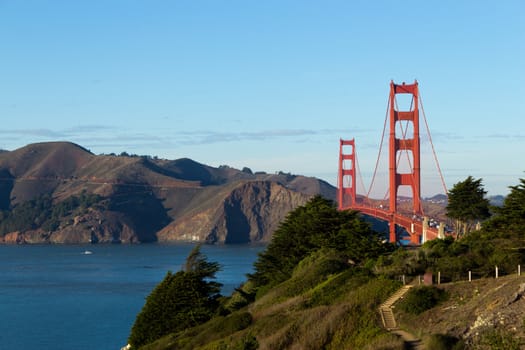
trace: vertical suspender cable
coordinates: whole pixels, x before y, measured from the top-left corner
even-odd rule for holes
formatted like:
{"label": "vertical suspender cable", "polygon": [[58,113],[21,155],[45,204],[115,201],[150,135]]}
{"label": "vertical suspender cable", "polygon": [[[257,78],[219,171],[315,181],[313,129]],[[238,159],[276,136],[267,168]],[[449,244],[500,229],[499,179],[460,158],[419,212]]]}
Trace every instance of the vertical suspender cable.
{"label": "vertical suspender cable", "polygon": [[438,173],[439,173],[443,188],[445,192],[445,194],[448,198],[448,192],[444,179],[435,150],[430,132],[425,113],[421,96],[419,97],[421,108],[423,113],[423,117],[424,119],[427,132],[431,146],[435,162],[438,169]]}
{"label": "vertical suspender cable", "polygon": [[[355,171],[357,174],[360,181],[360,184],[363,190],[366,191],[366,187],[364,184],[363,178],[361,173],[360,170],[357,153],[355,149],[354,148],[355,166]],[[367,195],[366,199],[369,205],[371,204],[369,199]],[[355,202],[357,202],[357,199],[354,199]],[[356,175],[355,173],[354,176]],[[357,194],[357,191],[356,192]]]}
{"label": "vertical suspender cable", "polygon": [[388,117],[388,114],[390,102],[390,96],[389,96],[387,104],[383,129],[382,134],[379,151],[374,171],[368,192],[366,196],[369,198],[375,179],[378,168],[379,163],[383,145]]}

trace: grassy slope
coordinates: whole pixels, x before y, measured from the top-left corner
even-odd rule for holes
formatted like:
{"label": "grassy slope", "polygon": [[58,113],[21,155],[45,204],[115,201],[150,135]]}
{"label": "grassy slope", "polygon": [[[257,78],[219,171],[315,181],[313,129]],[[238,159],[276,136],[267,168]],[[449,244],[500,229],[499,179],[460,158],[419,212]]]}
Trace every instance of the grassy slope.
{"label": "grassy slope", "polygon": [[[258,297],[256,301],[226,316],[215,317],[204,325],[165,337],[141,349],[144,350],[189,349],[217,350],[222,349],[250,349],[249,344],[255,337],[259,349],[392,349],[405,349],[402,340],[382,329],[377,307],[399,287],[400,283],[371,275],[367,272],[351,267],[341,272],[331,273],[328,263],[332,257],[328,254],[318,254],[302,261],[295,271],[292,278],[274,287]],[[465,339],[470,348],[476,348],[490,341],[497,344],[515,340],[525,345],[525,277],[512,276],[443,284],[439,287],[446,290],[449,296],[448,300],[417,316],[408,314],[396,309],[396,317],[401,327],[420,337],[431,345],[435,335],[444,335]],[[225,302],[226,307],[234,303],[239,296],[235,294]]]}
{"label": "grassy slope", "polygon": [[379,279],[355,268],[350,268],[342,272],[330,273],[330,255],[319,254],[304,260],[297,268],[292,278],[276,286],[247,306],[224,317],[217,317],[203,325],[180,333],[167,336],[143,348],[151,350],[170,349],[245,349],[250,340],[255,337],[259,345],[258,349],[367,349],[403,349],[403,344],[399,339],[383,330],[377,309],[378,305],[400,286],[392,280]]}

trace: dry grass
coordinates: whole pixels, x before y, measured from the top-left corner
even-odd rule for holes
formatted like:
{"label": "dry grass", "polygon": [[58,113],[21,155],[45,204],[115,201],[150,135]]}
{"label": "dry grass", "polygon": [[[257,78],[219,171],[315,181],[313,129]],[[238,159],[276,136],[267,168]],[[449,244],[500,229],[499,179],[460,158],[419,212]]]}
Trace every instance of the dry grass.
{"label": "dry grass", "polygon": [[[294,310],[301,308],[304,303],[306,298],[302,295],[286,299],[280,298],[275,293],[271,292],[263,297],[261,300],[250,306],[250,312],[252,312],[254,319],[258,319],[262,318],[279,313],[284,314],[288,313]],[[277,301],[278,299],[282,299],[282,301]]]}

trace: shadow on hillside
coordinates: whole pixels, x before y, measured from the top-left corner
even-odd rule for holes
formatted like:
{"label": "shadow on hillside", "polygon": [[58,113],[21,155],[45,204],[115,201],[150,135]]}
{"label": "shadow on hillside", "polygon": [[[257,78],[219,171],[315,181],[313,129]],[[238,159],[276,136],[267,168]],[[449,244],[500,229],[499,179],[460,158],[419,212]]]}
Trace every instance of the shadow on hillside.
{"label": "shadow on hillside", "polygon": [[140,242],[153,242],[157,241],[156,233],[170,222],[171,218],[167,214],[167,209],[162,205],[162,201],[154,195],[150,187],[148,186],[118,185],[110,199],[109,209],[124,214],[132,223],[134,228],[137,233]]}

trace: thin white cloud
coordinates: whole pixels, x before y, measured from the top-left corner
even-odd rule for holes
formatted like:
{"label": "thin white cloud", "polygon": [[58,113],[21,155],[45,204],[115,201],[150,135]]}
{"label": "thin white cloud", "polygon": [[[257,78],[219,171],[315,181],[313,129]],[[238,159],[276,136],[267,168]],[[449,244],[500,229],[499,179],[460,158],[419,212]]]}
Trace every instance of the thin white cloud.
{"label": "thin white cloud", "polygon": [[[33,142],[66,140],[70,141],[91,149],[99,149],[105,152],[116,152],[120,150],[137,150],[137,152],[149,152],[153,150],[164,150],[168,148],[174,149],[178,146],[196,146],[254,141],[252,142],[285,141],[297,143],[314,142],[320,142],[328,137],[333,138],[335,143],[343,135],[347,134],[347,131],[339,129],[275,129],[248,131],[237,131],[225,132],[209,130],[179,131],[167,129],[161,130],[146,130],[142,132],[128,132],[124,129],[114,126],[85,124],[87,125],[79,125],[61,130],[41,129],[14,129],[0,130],[4,141],[4,147],[11,148],[20,147]],[[353,134],[366,133],[367,130],[353,128]],[[6,147],[6,145],[12,145],[12,147]]]}
{"label": "thin white cloud", "polygon": [[48,129],[4,129],[0,130],[0,134],[10,136],[22,137],[26,136],[41,137],[48,137],[63,138],[66,134],[62,132],[59,132]]}
{"label": "thin white cloud", "polygon": [[482,138],[495,139],[514,140],[525,140],[525,134],[521,134],[501,133],[492,133],[481,137],[484,137]]}
{"label": "thin white cloud", "polygon": [[118,128],[114,126],[96,125],[79,125],[64,130],[65,135],[66,134],[81,134],[90,133],[88,134],[102,132],[113,131],[118,130]]}

